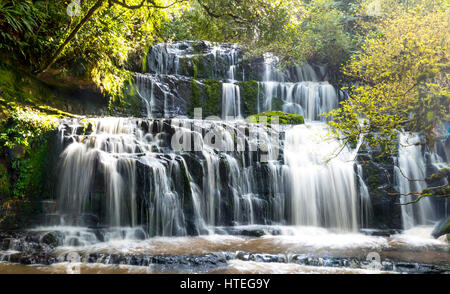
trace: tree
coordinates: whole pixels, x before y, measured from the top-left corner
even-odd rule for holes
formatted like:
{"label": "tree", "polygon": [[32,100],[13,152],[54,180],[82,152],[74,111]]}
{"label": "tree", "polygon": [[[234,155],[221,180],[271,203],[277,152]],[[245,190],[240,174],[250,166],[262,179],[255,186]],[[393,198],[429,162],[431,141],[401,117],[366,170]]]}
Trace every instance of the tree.
{"label": "tree", "polygon": [[77,83],[94,82],[104,93],[113,97],[121,94],[124,82],[132,76],[126,69],[126,65],[131,55],[135,52],[142,51],[159,39],[158,30],[162,23],[168,20],[168,12],[185,4],[188,0],[87,0],[80,1],[80,15],[68,16],[67,11],[67,5],[71,2],[43,0],[30,1],[5,0],[0,3],[0,15],[1,43],[0,54],[3,60],[14,63],[26,71],[40,73],[46,70],[53,76],[57,75],[64,78],[72,76],[76,78]]}
{"label": "tree", "polygon": [[450,28],[448,19],[449,7],[445,1],[431,7],[420,3],[413,9],[400,9],[381,19],[377,25],[378,36],[368,38],[358,53],[350,58],[343,71],[354,83],[348,90],[349,99],[341,103],[341,107],[328,113],[334,118],[329,124],[334,135],[348,143],[354,144],[359,138],[364,138],[364,144],[380,150],[382,155],[394,154],[397,146],[397,135],[399,131],[417,132],[425,138],[422,144],[432,145],[439,137],[439,128],[442,122],[450,119],[448,111],[450,104],[449,79],[449,37],[446,33]]}
{"label": "tree", "polygon": [[277,0],[273,1],[265,0],[231,1],[225,0],[200,0],[195,2],[178,17],[175,17],[173,22],[168,22],[163,25],[163,30],[170,40],[185,40],[187,36],[194,39],[205,39],[210,41],[239,43],[252,55],[270,52],[281,57],[283,64],[302,64],[306,61],[311,61],[317,63],[327,63],[336,69],[347,59],[350,53],[357,45],[359,38],[352,38],[346,26],[355,10],[347,7],[358,7],[358,5],[338,5],[342,1],[324,0],[293,0],[287,1]]}

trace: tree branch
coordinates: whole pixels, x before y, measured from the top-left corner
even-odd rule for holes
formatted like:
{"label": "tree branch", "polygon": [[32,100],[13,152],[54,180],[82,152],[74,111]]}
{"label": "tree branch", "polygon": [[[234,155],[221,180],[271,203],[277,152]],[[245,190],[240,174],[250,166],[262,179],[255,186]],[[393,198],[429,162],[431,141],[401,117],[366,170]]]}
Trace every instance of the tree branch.
{"label": "tree branch", "polygon": [[215,12],[212,11],[210,7],[209,7],[200,0],[197,0],[197,1],[209,16],[216,18],[220,18],[226,16],[228,16],[232,18],[237,22],[240,23],[244,23],[247,22],[240,17],[228,12],[228,13],[219,14]]}
{"label": "tree branch", "polygon": [[433,190],[449,187],[446,183],[445,185],[438,186],[426,188],[429,190],[425,192],[425,188],[422,192],[413,192],[405,193],[393,192],[389,192],[383,189],[379,189],[383,192],[390,196],[397,196],[395,197],[402,196],[409,196],[420,195],[414,200],[409,202],[403,203],[396,203],[394,204],[401,205],[407,205],[411,204],[416,203],[422,198],[426,197],[435,196],[439,198],[445,198],[450,196],[450,194],[446,194],[438,195],[433,194]]}
{"label": "tree branch", "polygon": [[48,63],[43,66],[37,73],[43,72],[44,71],[51,67],[65,48],[81,29],[91,18],[100,7],[101,7],[105,0],[100,0],[90,8],[88,12],[80,22],[74,29],[66,39],[59,47],[55,53],[53,54]]}
{"label": "tree branch", "polygon": [[[112,3],[117,4],[125,8],[130,9],[138,9],[142,7],[152,8],[163,9],[169,8],[175,5],[175,4],[184,2],[189,0],[177,0],[168,5],[165,6],[157,5],[155,1],[153,0],[141,0],[143,1],[139,4],[135,5],[130,5],[126,4],[126,0],[121,1],[117,0],[108,0]],[[145,2],[148,2],[152,4],[150,5],[145,5],[144,6]]]}
{"label": "tree branch", "polygon": [[[84,17],[73,30],[70,34],[65,40],[58,48],[46,64],[40,69],[35,72],[35,74],[45,71],[51,67],[69,43],[73,40],[76,35],[83,27],[93,16],[106,0],[99,0],[95,5],[90,8],[88,12]],[[126,4],[126,0],[121,1],[117,0],[107,0],[111,6],[111,3],[119,5],[125,8],[134,10],[143,7],[162,9],[168,8],[178,3],[184,2],[189,0],[176,0],[170,4],[166,6],[162,6],[158,5],[152,0],[142,0],[141,4],[134,5],[130,5]],[[152,5],[144,5],[146,1],[152,3]]]}

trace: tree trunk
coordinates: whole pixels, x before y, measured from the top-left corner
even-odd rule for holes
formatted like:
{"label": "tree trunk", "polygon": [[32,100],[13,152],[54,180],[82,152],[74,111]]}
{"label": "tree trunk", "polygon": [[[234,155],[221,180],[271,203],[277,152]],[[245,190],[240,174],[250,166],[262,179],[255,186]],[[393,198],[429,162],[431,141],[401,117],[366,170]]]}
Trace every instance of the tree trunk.
{"label": "tree trunk", "polygon": [[61,53],[62,53],[65,48],[81,29],[91,18],[94,14],[102,5],[105,0],[99,0],[95,5],[91,7],[87,14],[85,16],[80,22],[73,30],[63,43],[63,44],[60,45],[56,51],[45,65],[39,70],[35,73],[39,73],[44,71],[50,68],[55,62]]}

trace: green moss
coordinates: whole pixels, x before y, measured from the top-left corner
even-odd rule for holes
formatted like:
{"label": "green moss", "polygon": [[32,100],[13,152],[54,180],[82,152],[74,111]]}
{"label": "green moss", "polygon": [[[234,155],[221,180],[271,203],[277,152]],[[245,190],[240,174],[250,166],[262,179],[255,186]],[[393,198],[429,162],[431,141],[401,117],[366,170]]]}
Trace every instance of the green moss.
{"label": "green moss", "polygon": [[194,108],[202,108],[202,113],[204,117],[213,115],[216,116],[220,115],[220,109],[219,104],[221,100],[222,85],[221,81],[217,80],[203,80],[200,85],[197,80],[193,79],[192,78],[191,83],[192,96],[188,105],[188,114],[191,118],[194,113]]}
{"label": "green moss", "polygon": [[9,177],[8,170],[5,165],[6,164],[0,163],[0,199],[6,197],[10,195],[10,181]]}
{"label": "green moss", "polygon": [[436,238],[446,234],[450,234],[450,218],[448,218],[441,221],[437,224],[436,225],[432,232],[432,235]]}
{"label": "green moss", "polygon": [[379,181],[379,175],[376,173],[370,173],[368,177],[368,183],[369,187],[373,190],[376,190],[380,184]]}
{"label": "green moss", "polygon": [[192,76],[197,79],[198,78],[206,78],[210,76],[210,73],[207,72],[207,67],[205,66],[204,59],[203,55],[196,55],[191,59],[192,65]]}
{"label": "green moss", "polygon": [[272,118],[274,117],[278,117],[280,126],[281,125],[289,125],[304,124],[304,119],[301,115],[286,113],[279,111],[267,111],[262,113],[250,116],[248,119],[249,124],[250,123],[260,123],[260,118],[263,117],[267,117],[267,123],[270,124],[272,123]]}
{"label": "green moss", "polygon": [[241,106],[242,112],[245,117],[247,117],[253,114],[256,114],[258,109],[258,84],[256,81],[252,80],[253,81],[243,81],[238,83],[239,88],[240,86],[241,102]]}
{"label": "green moss", "polygon": [[0,66],[0,90],[2,90],[1,96],[8,102],[24,104],[36,106],[47,105],[51,102],[58,105],[59,99],[52,93],[51,89],[35,78],[25,73],[19,72],[9,67],[2,65],[4,66]]}
{"label": "green moss", "polygon": [[216,80],[206,80],[204,81],[203,81],[206,87],[206,101],[204,101],[203,106],[203,110],[204,116],[213,116],[211,115],[219,116],[220,114],[220,109],[219,104],[221,100],[222,90],[222,84],[220,81]]}
{"label": "green moss", "polygon": [[446,178],[448,178],[450,175],[450,168],[443,168],[434,173],[425,179],[427,180],[425,181],[431,182],[439,180]]}
{"label": "green moss", "polygon": [[194,113],[194,108],[202,107],[202,105],[200,102],[200,91],[199,87],[197,83],[199,83],[194,79],[191,80],[191,85],[192,95],[188,105],[188,115],[191,117],[193,117]]}
{"label": "green moss", "polygon": [[193,68],[193,77],[195,80],[198,76],[198,69],[196,65],[194,63]]}
{"label": "green moss", "polygon": [[204,42],[200,41],[195,41],[193,45],[194,53],[198,54],[203,52],[203,50],[207,48],[207,46]]}
{"label": "green moss", "polygon": [[[76,109],[78,112],[82,112],[83,104],[79,99],[80,93],[74,94],[74,89],[66,86],[63,82],[60,82],[61,85],[51,85],[46,83],[27,73],[18,70],[0,62],[0,108],[2,111],[24,105],[32,107],[40,111],[50,115],[54,115],[60,117],[74,117],[69,112]],[[88,104],[95,104],[96,102],[89,101]]]}
{"label": "green moss", "polygon": [[132,80],[125,82],[123,91],[123,95],[119,95],[116,99],[110,99],[108,107],[108,113],[111,115],[138,116],[140,116],[140,111],[141,99],[138,94],[136,86]]}

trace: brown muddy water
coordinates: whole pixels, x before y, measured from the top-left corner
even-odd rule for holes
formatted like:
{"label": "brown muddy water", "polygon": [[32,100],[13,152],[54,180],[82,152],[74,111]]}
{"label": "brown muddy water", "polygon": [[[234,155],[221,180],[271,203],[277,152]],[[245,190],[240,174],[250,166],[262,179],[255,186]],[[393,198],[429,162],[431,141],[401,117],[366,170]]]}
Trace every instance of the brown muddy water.
{"label": "brown muddy water", "polygon": [[[158,264],[150,264],[146,266],[139,266],[127,264],[113,264],[106,258],[98,258],[96,262],[88,262],[82,259],[78,262],[68,262],[64,260],[50,265],[26,265],[7,262],[7,255],[16,253],[11,250],[0,252],[3,257],[0,263],[0,274],[65,274],[70,273],[93,274],[148,274],[191,273],[232,274],[366,274],[427,272],[423,266],[427,269],[437,267],[443,272],[450,272],[450,247],[448,243],[430,237],[431,227],[418,227],[389,237],[371,236],[358,233],[334,233],[321,228],[311,227],[299,227],[285,235],[266,235],[258,238],[226,235],[211,235],[195,237],[160,237],[143,240],[134,240],[126,239],[92,243],[79,246],[60,246],[55,249],[54,255],[58,257],[74,253],[82,257],[87,255],[104,256],[114,255],[189,256],[194,255],[199,256],[210,254],[228,254],[225,262],[209,267],[194,267],[162,266]],[[373,267],[371,263],[365,263],[372,255],[378,258],[383,267]],[[252,257],[259,255],[275,256],[275,259],[260,260]],[[335,260],[346,260],[341,265],[326,262]],[[310,257],[313,261],[306,261]]]}

